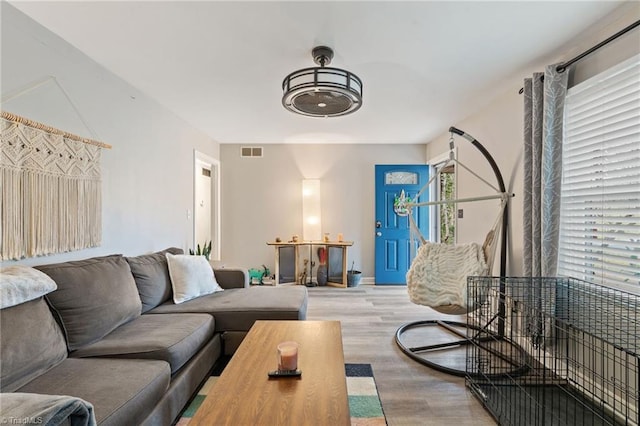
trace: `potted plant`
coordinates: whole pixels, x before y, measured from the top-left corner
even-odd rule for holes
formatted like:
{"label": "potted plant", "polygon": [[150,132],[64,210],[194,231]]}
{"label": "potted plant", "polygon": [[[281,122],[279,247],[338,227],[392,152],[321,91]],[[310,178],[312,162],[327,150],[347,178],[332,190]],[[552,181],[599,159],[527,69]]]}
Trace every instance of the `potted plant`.
{"label": "potted plant", "polygon": [[189,249],[189,254],[192,255],[200,255],[204,256],[207,260],[208,261],[210,261],[211,250],[212,246],[212,242],[210,241],[207,243],[206,240],[201,249],[200,244],[197,244],[196,250]]}

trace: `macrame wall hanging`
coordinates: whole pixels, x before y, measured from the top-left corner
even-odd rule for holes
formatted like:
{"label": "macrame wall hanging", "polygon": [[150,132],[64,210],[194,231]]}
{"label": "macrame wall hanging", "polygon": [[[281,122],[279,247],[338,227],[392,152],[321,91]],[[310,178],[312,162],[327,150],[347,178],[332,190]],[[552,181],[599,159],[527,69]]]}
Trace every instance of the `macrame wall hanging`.
{"label": "macrame wall hanging", "polygon": [[101,177],[100,164],[101,150],[112,146],[93,140],[80,137],[4,111],[0,111],[0,158],[1,186],[0,203],[1,236],[0,260],[17,259],[64,252],[99,246],[101,242]]}

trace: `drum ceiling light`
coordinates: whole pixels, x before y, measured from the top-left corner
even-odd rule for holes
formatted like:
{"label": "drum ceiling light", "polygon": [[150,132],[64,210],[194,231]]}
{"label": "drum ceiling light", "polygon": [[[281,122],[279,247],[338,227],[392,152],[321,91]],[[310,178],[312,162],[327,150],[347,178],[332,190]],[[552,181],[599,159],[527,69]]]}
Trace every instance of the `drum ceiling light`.
{"label": "drum ceiling light", "polygon": [[281,102],[285,108],[295,113],[313,117],[335,117],[349,114],[358,110],[362,104],[362,81],[354,73],[338,68],[326,67],[331,61],[334,54],[331,48],[324,46],[317,46],[312,51],[313,60],[319,67],[301,69],[290,74],[285,78],[282,84],[284,94]]}

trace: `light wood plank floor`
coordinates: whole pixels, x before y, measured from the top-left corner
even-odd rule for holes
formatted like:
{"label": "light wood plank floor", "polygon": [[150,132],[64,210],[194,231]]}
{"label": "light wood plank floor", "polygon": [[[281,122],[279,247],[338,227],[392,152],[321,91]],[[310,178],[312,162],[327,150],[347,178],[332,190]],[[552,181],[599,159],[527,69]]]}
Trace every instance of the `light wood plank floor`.
{"label": "light wood plank floor", "polygon": [[464,379],[439,372],[414,361],[401,352],[394,341],[396,329],[406,322],[438,318],[464,321],[459,318],[440,314],[427,307],[413,304],[409,300],[405,286],[383,286],[361,285],[356,288],[345,289],[326,287],[309,288],[308,320],[341,320],[342,328],[345,363],[368,363],[372,365],[384,412],[390,426],[441,426],[445,425],[462,426],[497,425],[491,416],[465,386]]}

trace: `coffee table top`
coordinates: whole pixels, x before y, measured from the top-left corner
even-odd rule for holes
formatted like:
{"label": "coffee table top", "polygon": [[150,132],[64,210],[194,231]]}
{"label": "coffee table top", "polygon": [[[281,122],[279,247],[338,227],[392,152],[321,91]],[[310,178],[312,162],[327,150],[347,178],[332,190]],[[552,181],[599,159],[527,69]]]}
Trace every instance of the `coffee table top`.
{"label": "coffee table top", "polygon": [[[253,326],[193,418],[189,422],[189,426],[200,425],[312,425],[349,425],[350,421],[340,321],[257,321]],[[270,379],[267,372],[277,369],[276,347],[279,342],[291,340],[299,343],[298,367],[302,372],[302,376]]]}

